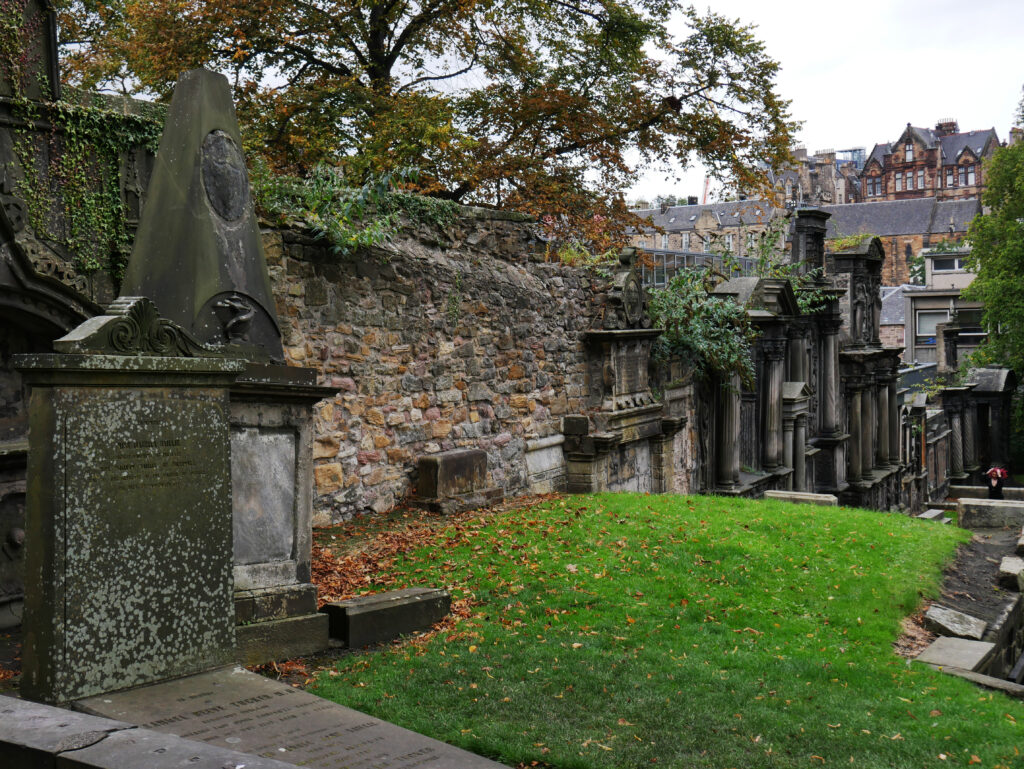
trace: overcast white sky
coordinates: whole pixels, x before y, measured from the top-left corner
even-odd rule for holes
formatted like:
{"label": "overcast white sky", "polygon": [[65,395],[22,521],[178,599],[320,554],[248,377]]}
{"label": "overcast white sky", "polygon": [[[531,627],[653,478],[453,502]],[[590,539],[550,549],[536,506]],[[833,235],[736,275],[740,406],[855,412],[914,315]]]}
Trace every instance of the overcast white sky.
{"label": "overcast white sky", "polygon": [[[995,128],[1000,141],[1005,141],[1024,85],[1024,0],[861,0],[849,3],[832,0],[715,0],[712,11],[757,26],[756,34],[765,44],[768,54],[781,63],[777,91],[791,102],[792,117],[805,122],[797,138],[811,152],[824,148],[844,149],[895,140],[907,122],[930,128],[943,116],[957,119],[962,131]],[[662,173],[650,174],[627,195],[627,199],[673,194],[679,197],[701,194],[704,170],[695,168],[683,172],[681,182]]]}

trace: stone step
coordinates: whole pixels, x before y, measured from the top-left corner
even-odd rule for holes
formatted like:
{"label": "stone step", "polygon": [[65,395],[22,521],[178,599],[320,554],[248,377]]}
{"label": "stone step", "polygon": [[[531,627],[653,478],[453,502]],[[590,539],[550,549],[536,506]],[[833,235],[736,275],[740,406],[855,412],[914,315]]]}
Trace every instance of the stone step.
{"label": "stone step", "polygon": [[446,590],[429,588],[409,588],[324,604],[321,609],[329,618],[331,638],[339,640],[350,648],[358,648],[392,640],[402,635],[428,629],[447,615],[451,604],[450,594]]}
{"label": "stone step", "polygon": [[1005,556],[1000,563],[997,581],[999,585],[1007,589],[1017,591],[1021,590],[1021,582],[1024,577],[1024,558],[1016,556]]}
{"label": "stone step", "polygon": [[945,510],[937,508],[933,508],[925,511],[918,515],[917,517],[921,519],[932,520],[936,519],[945,514]]}

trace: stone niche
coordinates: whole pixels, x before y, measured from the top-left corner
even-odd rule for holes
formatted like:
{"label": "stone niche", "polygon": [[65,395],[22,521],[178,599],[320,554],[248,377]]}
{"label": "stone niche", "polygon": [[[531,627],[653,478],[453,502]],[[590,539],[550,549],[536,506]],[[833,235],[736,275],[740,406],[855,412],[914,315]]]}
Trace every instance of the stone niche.
{"label": "stone niche", "polygon": [[311,580],[312,452],[313,428],[312,405],[334,391],[317,385],[315,370],[250,363],[231,389],[231,467],[235,601],[240,659],[248,665],[320,651],[327,646],[327,622],[317,611],[317,591]]}

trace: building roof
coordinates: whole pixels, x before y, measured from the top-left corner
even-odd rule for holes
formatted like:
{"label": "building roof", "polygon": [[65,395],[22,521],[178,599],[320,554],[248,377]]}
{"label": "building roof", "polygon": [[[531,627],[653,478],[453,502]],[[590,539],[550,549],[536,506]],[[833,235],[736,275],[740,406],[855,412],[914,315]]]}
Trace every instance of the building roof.
{"label": "building roof", "polygon": [[634,210],[634,214],[651,221],[652,225],[661,227],[667,232],[678,232],[692,230],[702,212],[710,211],[720,226],[726,227],[731,226],[765,224],[779,214],[769,202],[761,200],[748,200],[698,205],[671,206],[663,212],[659,208]]}
{"label": "building roof", "polygon": [[956,161],[965,148],[969,148],[977,158],[981,157],[987,143],[992,140],[998,143],[998,138],[994,128],[981,131],[973,131],[948,135],[941,138],[941,147],[942,159],[945,164],[950,164]]}
{"label": "building roof", "polygon": [[826,237],[831,238],[869,233],[880,236],[919,234],[941,234],[966,231],[968,223],[981,211],[980,201],[975,198],[959,200],[940,201],[933,197],[925,197],[905,200],[883,201],[825,206],[820,208],[831,214],[827,227]]}
{"label": "building roof", "polygon": [[893,287],[881,287],[880,291],[882,299],[882,305],[880,317],[880,325],[905,325],[905,304],[904,297],[905,293],[921,291],[925,290],[925,286],[909,284]]}
{"label": "building roof", "polygon": [[887,143],[876,144],[869,155],[864,165],[866,167],[872,160],[876,160],[880,166],[884,166],[884,155],[891,154],[892,148],[891,143],[885,142]]}

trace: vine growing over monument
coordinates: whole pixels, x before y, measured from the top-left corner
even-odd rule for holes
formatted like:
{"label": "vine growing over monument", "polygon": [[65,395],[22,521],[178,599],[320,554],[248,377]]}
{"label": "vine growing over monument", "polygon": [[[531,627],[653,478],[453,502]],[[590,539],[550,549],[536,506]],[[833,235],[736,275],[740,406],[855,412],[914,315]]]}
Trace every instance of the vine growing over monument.
{"label": "vine growing over monument", "polygon": [[381,246],[396,235],[404,221],[443,229],[454,223],[462,206],[451,201],[427,197],[399,190],[398,185],[414,177],[416,172],[404,171],[376,176],[360,187],[350,187],[336,170],[325,166],[318,166],[306,177],[276,174],[258,158],[253,162],[250,176],[254,197],[263,214],[279,225],[299,226],[328,241],[336,254],[347,255],[361,249]]}

